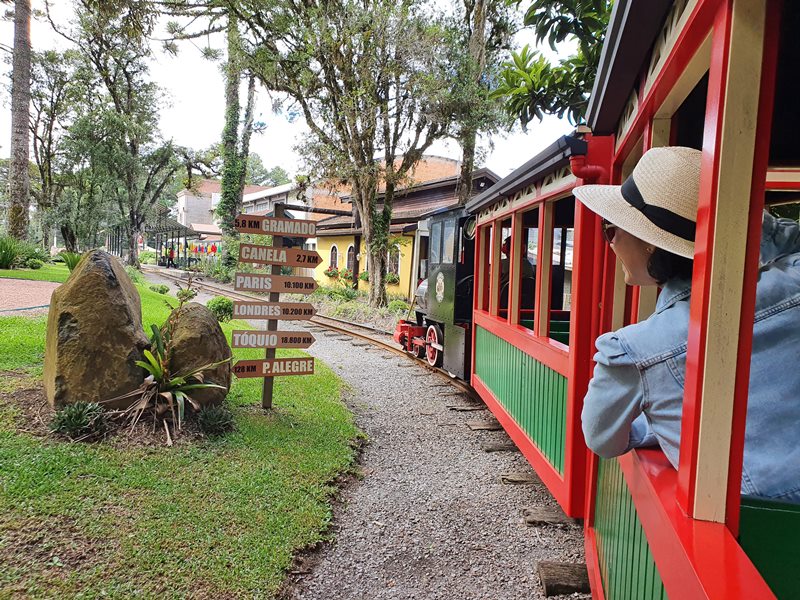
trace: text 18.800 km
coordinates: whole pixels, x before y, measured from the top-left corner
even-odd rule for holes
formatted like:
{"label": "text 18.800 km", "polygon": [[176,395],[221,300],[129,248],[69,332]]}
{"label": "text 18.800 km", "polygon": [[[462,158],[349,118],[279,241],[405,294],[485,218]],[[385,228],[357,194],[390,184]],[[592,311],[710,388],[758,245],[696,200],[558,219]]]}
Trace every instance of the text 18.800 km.
{"label": "text 18.800 km", "polygon": [[305,332],[293,331],[243,330],[233,330],[231,348],[307,348],[314,343],[315,339],[311,334]]}
{"label": "text 18.800 km", "polygon": [[239,361],[232,367],[232,371],[238,378],[258,377],[262,377],[314,374],[314,358],[281,358],[283,359],[261,360],[249,360]]}
{"label": "text 18.800 km", "polygon": [[311,294],[317,287],[316,281],[310,277],[299,277],[244,273],[236,273],[234,283],[235,290],[240,291],[256,291],[276,293],[290,293]]}

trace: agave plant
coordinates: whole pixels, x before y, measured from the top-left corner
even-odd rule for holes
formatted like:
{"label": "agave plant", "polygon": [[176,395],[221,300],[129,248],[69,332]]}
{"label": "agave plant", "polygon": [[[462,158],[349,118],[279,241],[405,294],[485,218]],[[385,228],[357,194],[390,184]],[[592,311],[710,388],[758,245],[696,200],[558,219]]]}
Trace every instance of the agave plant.
{"label": "agave plant", "polygon": [[72,272],[79,262],[83,255],[81,253],[65,251],[61,251],[59,254],[64,261],[70,272]]}
{"label": "agave plant", "polygon": [[[196,411],[200,410],[200,405],[190,396],[195,390],[212,388],[225,389],[225,387],[217,384],[205,382],[205,372],[213,369],[222,364],[227,363],[230,359],[212,363],[173,375],[169,369],[169,358],[171,350],[171,335],[172,324],[170,320],[163,332],[156,326],[152,324],[151,350],[144,350],[145,360],[136,361],[137,365],[143,368],[148,374],[139,388],[127,394],[108,400],[108,402],[138,397],[125,412],[132,430],[145,413],[150,412],[159,418],[168,413],[177,429],[181,429],[185,418],[187,404]],[[164,419],[164,425],[170,446],[169,430]]]}

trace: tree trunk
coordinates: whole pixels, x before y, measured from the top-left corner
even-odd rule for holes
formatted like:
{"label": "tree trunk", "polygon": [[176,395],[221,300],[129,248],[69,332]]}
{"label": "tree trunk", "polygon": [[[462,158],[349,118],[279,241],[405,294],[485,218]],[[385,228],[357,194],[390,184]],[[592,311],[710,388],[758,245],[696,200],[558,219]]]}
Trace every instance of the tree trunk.
{"label": "tree trunk", "polygon": [[386,282],[386,252],[379,249],[373,250],[369,249],[368,259],[370,278],[369,305],[372,307],[382,307],[387,305]]}
{"label": "tree trunk", "polygon": [[10,203],[8,221],[9,234],[18,239],[26,239],[29,217],[30,189],[29,158],[29,129],[31,60],[30,21],[31,7],[30,0],[15,0],[14,21],[15,25],[12,76],[12,120],[11,157],[9,173]]}
{"label": "tree trunk", "polygon": [[65,249],[69,252],[77,252],[77,237],[74,231],[69,224],[61,224],[60,229],[65,246]]}
{"label": "tree trunk", "polygon": [[[485,34],[486,28],[486,11],[485,0],[476,0],[473,7],[472,18],[472,24],[469,41],[469,53],[470,61],[469,68],[471,82],[475,85],[479,85],[485,68],[486,42]],[[458,191],[459,205],[464,206],[472,193],[472,176],[474,168],[474,164],[477,130],[473,123],[469,122],[463,125],[460,139],[462,150],[462,160]]]}
{"label": "tree trunk", "polygon": [[238,58],[238,48],[239,42],[238,23],[235,15],[229,12],[227,30],[227,44],[228,56],[225,71],[225,123],[222,135],[223,151],[223,159],[221,193],[221,197],[218,209],[221,229],[225,235],[235,235],[236,231],[233,226],[233,222],[238,212],[241,196],[239,188],[241,163],[238,150],[239,142],[239,124],[240,112],[239,89],[241,70]]}

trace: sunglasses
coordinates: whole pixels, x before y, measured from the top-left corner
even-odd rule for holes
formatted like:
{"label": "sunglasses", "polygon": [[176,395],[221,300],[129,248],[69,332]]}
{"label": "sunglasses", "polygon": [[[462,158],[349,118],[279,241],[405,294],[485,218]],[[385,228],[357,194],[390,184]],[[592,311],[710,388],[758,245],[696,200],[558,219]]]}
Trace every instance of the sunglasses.
{"label": "sunglasses", "polygon": [[602,226],[603,235],[605,239],[609,244],[613,243],[618,227],[607,221],[603,219]]}

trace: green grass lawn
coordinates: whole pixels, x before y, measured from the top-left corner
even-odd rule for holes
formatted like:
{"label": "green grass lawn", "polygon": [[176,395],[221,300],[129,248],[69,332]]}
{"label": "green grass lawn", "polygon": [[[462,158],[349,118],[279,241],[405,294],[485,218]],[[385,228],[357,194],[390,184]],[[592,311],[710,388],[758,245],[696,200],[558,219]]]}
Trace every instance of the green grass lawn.
{"label": "green grass lawn", "polygon": [[[222,438],[178,446],[121,450],[108,444],[67,443],[23,433],[26,423],[11,402],[0,402],[0,597],[118,597],[179,598],[271,597],[278,588],[295,550],[322,539],[331,517],[329,497],[334,490],[330,481],[353,464],[353,441],[360,435],[341,399],[341,383],[328,367],[318,361],[314,376],[277,378],[275,389],[275,409],[267,414],[260,409],[261,379],[235,380],[229,399],[237,424],[236,431]],[[46,318],[0,317],[0,371],[22,373],[35,377],[41,373]],[[169,311],[160,295],[140,285],[145,326],[165,321]],[[236,358],[257,358],[263,351],[236,351]],[[16,376],[6,378],[5,391],[21,387]],[[297,351],[286,351],[283,356],[302,355]],[[228,336],[234,324],[224,324]]]}
{"label": "green grass lawn", "polygon": [[70,273],[65,264],[61,263],[45,264],[42,268],[34,270],[32,269],[0,269],[0,278],[9,278],[44,281],[65,282]]}

